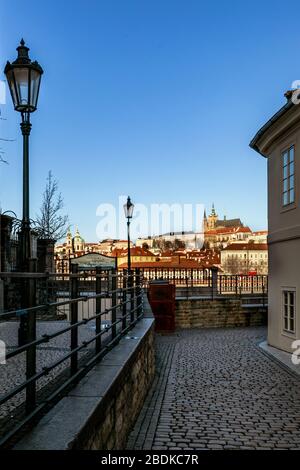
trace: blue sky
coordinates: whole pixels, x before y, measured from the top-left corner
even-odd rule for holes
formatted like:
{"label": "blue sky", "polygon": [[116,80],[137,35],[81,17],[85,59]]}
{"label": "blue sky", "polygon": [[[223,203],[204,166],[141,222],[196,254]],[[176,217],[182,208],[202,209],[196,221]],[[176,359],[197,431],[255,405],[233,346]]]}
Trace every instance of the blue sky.
{"label": "blue sky", "polygon": [[[286,101],[283,94],[300,75],[300,66],[296,54],[300,34],[294,2],[266,1],[222,1],[208,2],[192,0],[114,0],[30,1],[30,8],[24,8],[24,2],[17,0],[12,2],[1,2],[0,53],[2,70],[7,59],[14,60],[19,39],[23,36],[30,49],[31,58],[38,60],[44,69],[38,110],[32,117],[33,126],[30,140],[31,182],[31,215],[33,219],[39,207],[47,173],[50,168],[59,182],[71,223],[78,226],[84,237],[91,241],[96,240],[96,207],[102,203],[117,204],[119,195],[130,194],[133,200],[140,203],[203,203],[209,208],[213,200],[219,216],[239,217],[254,229],[266,228],[266,161],[247,146],[258,128]],[[22,183],[22,145],[18,113],[13,111],[9,95],[6,105],[0,107],[5,121],[0,121],[1,135],[15,140],[4,145],[9,165],[0,165],[0,202],[3,210],[13,209],[21,217]]]}

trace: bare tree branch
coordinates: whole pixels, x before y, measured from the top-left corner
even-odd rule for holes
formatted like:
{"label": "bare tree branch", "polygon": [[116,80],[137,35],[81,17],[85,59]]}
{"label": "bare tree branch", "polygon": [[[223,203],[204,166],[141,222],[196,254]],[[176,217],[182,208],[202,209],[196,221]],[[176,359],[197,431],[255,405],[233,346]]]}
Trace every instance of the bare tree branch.
{"label": "bare tree branch", "polygon": [[57,241],[65,236],[67,232],[69,220],[67,215],[61,215],[60,213],[64,206],[62,195],[58,190],[58,185],[57,181],[53,176],[51,171],[49,171],[47,179],[45,191],[44,190],[42,204],[40,208],[40,213],[36,218],[36,227],[39,237],[45,239],[49,239]]}
{"label": "bare tree branch", "polygon": [[[3,155],[6,153],[0,149],[0,163],[4,163],[8,164],[8,161],[4,159]],[[8,139],[1,137],[0,136],[0,141],[7,142],[12,142],[16,139]],[[2,117],[1,114],[1,109],[0,112],[0,120],[7,120],[7,119]]]}

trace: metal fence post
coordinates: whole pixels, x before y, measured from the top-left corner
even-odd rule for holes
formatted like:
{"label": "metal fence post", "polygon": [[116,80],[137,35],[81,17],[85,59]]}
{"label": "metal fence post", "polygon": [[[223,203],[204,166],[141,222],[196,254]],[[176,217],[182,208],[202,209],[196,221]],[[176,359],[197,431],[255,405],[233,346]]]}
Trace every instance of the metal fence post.
{"label": "metal fence post", "polygon": [[137,268],[136,271],[136,287],[137,305],[137,318],[139,318],[142,314],[142,297],[141,278],[140,269]]}
{"label": "metal fence post", "polygon": [[[71,264],[71,280],[70,278],[71,286],[71,299],[75,299],[79,297],[78,288],[78,264]],[[76,327],[71,329],[71,352],[78,347],[78,327]],[[71,305],[71,325],[77,324],[78,320],[78,302],[73,302]],[[78,351],[71,355],[71,375],[76,373],[78,369]]]}
{"label": "metal fence post", "polygon": [[212,287],[212,273],[211,269],[208,270],[207,268],[206,273],[206,274],[208,278],[208,286],[211,287]]}
{"label": "metal fence post", "polygon": [[112,302],[111,321],[113,326],[112,327],[112,338],[113,340],[116,336],[116,330],[117,332],[115,321],[116,323],[117,315],[116,309],[117,303],[117,291],[116,293],[117,287],[117,273],[116,269],[111,271],[112,287]]}
{"label": "metal fence post", "polygon": [[130,270],[129,273],[129,282],[130,290],[129,288],[130,294],[130,322],[133,323],[134,321],[134,283],[134,279],[133,270]]}
{"label": "metal fence post", "polygon": [[188,269],[185,269],[186,283],[186,298],[190,297],[189,296],[189,273]]}
{"label": "metal fence post", "polygon": [[218,269],[217,267],[213,267],[211,268],[212,282],[211,292],[212,300],[216,297],[216,296],[218,292]]}
{"label": "metal fence post", "polygon": [[124,270],[123,268],[122,275],[123,279],[122,280],[122,329],[124,330],[126,327],[127,303],[127,289],[126,291],[127,283],[127,270]]}
{"label": "metal fence post", "polygon": [[[100,298],[101,290],[101,268],[97,266],[96,271],[96,295],[100,296],[96,298],[96,314],[100,314],[101,312],[101,296]],[[95,329],[96,335],[98,335],[101,331],[101,315],[99,315],[96,319],[95,324],[96,322],[96,331]],[[100,352],[101,350],[101,337],[99,334],[96,339],[95,347],[96,349],[96,354]]]}
{"label": "metal fence post", "polygon": [[[36,374],[36,345],[31,345],[33,346],[29,346],[26,352],[26,380],[28,380]],[[33,381],[26,386],[26,413],[30,413],[35,408],[36,404],[36,381]],[[33,311],[28,311],[27,314],[27,335],[26,342],[30,343],[36,340],[36,313]],[[36,279],[30,278],[27,285],[27,306],[28,308],[36,306]],[[37,259],[30,259],[28,263],[29,271],[31,273],[35,273],[37,270]]]}
{"label": "metal fence post", "polygon": [[[24,313],[20,317],[18,332],[18,346],[22,346],[26,344],[28,336],[28,315],[26,311],[26,309]],[[24,278],[22,283],[21,286],[21,301],[22,309],[25,309],[28,307],[28,289],[29,281]],[[30,260],[27,262],[29,263],[27,269],[29,269],[30,265]]]}

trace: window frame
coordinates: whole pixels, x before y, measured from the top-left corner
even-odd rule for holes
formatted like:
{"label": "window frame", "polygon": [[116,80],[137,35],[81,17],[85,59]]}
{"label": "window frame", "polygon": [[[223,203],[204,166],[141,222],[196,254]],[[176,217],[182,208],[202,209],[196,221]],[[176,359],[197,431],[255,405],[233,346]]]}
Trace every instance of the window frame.
{"label": "window frame", "polygon": [[[283,334],[290,336],[290,335],[295,336],[296,332],[296,316],[297,312],[296,311],[297,307],[296,300],[296,288],[292,287],[283,287],[281,290],[281,308],[282,328]],[[293,304],[290,303],[290,294],[294,295],[293,296]],[[291,317],[290,307],[293,306],[293,314]],[[287,293],[288,303],[285,302],[285,296]],[[293,322],[293,329],[291,329],[291,319]],[[287,316],[285,313],[285,308],[287,305]],[[288,323],[286,328],[286,318]]]}
{"label": "window frame", "polygon": [[[292,207],[296,204],[295,183],[295,144],[291,144],[282,150],[280,155],[281,157],[280,166],[281,164],[281,206],[284,210]],[[284,199],[287,194],[288,200],[285,204]],[[287,160],[286,165],[285,163],[284,156],[287,155]],[[293,191],[293,200],[290,200],[290,196]],[[293,159],[291,159],[291,151],[293,148]],[[290,172],[291,165],[293,165],[293,173]],[[291,180],[294,183],[291,186]],[[286,181],[286,186],[284,185]],[[287,173],[285,176],[285,172]]]}

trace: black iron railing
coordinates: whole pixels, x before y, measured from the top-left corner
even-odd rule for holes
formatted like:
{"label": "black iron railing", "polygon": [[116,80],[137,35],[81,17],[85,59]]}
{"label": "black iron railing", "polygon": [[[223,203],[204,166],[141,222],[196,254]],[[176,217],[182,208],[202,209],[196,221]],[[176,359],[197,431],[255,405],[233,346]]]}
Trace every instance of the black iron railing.
{"label": "black iron railing", "polygon": [[[23,305],[17,309],[0,313],[0,332],[4,321],[15,329],[19,326],[17,320],[21,317],[26,318],[22,325],[26,342],[20,346],[8,345],[5,365],[1,365],[0,371],[2,387],[0,399],[0,428],[7,430],[1,437],[0,445],[4,445],[19,430],[47,406],[56,400],[73,384],[77,381],[119,341],[143,316],[143,294],[141,278],[139,270],[134,270],[130,273],[113,270],[78,271],[78,266],[74,265],[71,273],[65,276],[61,274],[17,273],[0,273],[0,278],[12,277],[25,285],[25,294],[22,298]],[[43,305],[36,305],[37,293],[43,289],[46,301]],[[10,387],[5,385],[7,376],[15,376],[15,382]],[[56,319],[63,318],[64,322],[42,322],[50,316]],[[9,419],[12,413],[14,418]]]}
{"label": "black iron railing", "polygon": [[210,269],[194,268],[168,268],[152,267],[150,268],[140,268],[141,275],[146,286],[150,282],[156,280],[164,280],[176,285],[176,286],[195,287],[212,287],[212,275]]}
{"label": "black iron railing", "polygon": [[[268,289],[268,275],[227,275],[219,274],[215,271],[217,274],[213,277],[213,269],[209,268],[184,268],[158,267],[140,267],[139,269],[145,287],[148,287],[149,282],[157,280],[164,280],[176,285],[178,287],[186,287],[191,288],[196,287],[213,288],[213,284],[216,283],[214,287],[217,294],[221,295],[226,294],[238,295],[243,294],[257,293],[266,294]],[[69,260],[58,260],[56,266],[59,273],[68,273],[70,264]],[[119,272],[123,272],[123,268],[119,268]]]}
{"label": "black iron railing", "polygon": [[146,288],[151,281],[158,280],[164,280],[176,285],[177,287],[196,288],[209,288],[215,291],[215,294],[222,295],[260,294],[266,294],[268,290],[268,275],[226,275],[218,274],[217,270],[197,268],[166,268],[140,268],[141,275]]}
{"label": "black iron railing", "polygon": [[268,275],[219,275],[217,279],[217,292],[219,295],[226,294],[233,294],[237,295],[246,294],[267,294],[268,290]]}

